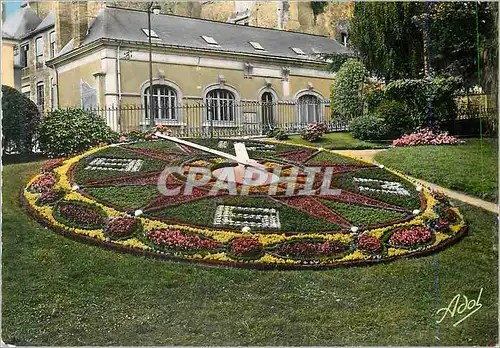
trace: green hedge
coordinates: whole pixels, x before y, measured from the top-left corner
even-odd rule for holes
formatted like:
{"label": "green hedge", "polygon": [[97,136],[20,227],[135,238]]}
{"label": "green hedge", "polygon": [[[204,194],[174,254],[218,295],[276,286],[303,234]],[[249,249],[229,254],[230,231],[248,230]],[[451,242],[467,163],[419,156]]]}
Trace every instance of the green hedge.
{"label": "green hedge", "polygon": [[13,152],[27,153],[32,152],[33,146],[37,136],[40,123],[40,114],[36,105],[28,98],[15,89],[8,86],[2,85],[2,109],[3,113],[2,120],[2,125],[3,139],[2,144],[4,151],[7,149]]}
{"label": "green hedge", "polygon": [[371,115],[367,115],[353,119],[350,123],[350,131],[353,137],[362,140],[384,140],[388,138],[389,134],[388,130],[388,126],[384,119]]}

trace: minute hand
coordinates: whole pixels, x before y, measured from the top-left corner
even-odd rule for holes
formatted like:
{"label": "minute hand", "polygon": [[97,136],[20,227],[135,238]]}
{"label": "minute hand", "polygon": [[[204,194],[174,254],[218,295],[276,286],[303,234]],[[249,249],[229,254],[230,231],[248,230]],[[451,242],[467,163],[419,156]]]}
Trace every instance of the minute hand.
{"label": "minute hand", "polygon": [[201,145],[181,139],[156,132],[155,134],[157,137],[181,144],[212,154],[232,160],[242,165],[249,166],[259,169],[265,169],[266,167],[252,159],[247,159],[243,160],[234,155],[230,154]]}

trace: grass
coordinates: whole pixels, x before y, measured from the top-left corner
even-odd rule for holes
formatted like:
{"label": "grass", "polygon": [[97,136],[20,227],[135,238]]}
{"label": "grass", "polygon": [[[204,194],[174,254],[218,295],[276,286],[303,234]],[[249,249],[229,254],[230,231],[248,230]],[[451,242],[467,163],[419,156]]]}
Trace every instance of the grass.
{"label": "grass", "polygon": [[[106,250],[74,241],[43,228],[25,214],[18,204],[18,193],[42,162],[6,165],[3,172],[3,227],[2,338],[4,342],[20,345],[276,345],[494,345],[497,341],[497,283],[497,221],[495,215],[469,206],[460,207],[470,223],[469,233],[462,241],[433,256],[374,266],[324,271],[257,271],[238,269],[210,268],[206,266],[170,263]],[[482,287],[481,309],[457,326],[452,326],[461,316],[445,319],[439,326],[440,342],[435,338],[438,334],[436,310],[447,305],[458,293],[475,300]],[[436,260],[439,292],[434,289]]]}
{"label": "grass", "polygon": [[450,146],[427,146],[392,148],[377,155],[376,160],[391,168],[397,169],[411,176],[428,181],[447,188],[464,192],[479,198],[494,202],[497,200],[498,190],[498,143],[496,139],[483,139],[482,145],[480,139],[468,139],[464,145]]}
{"label": "grass", "polygon": [[305,140],[299,135],[295,135],[290,137],[288,141],[293,143],[312,146],[319,146],[330,149],[367,149],[384,148],[385,146],[384,144],[371,142],[367,142],[356,139],[351,136],[350,133],[344,132],[336,132],[324,134],[322,138],[315,142],[310,142]]}

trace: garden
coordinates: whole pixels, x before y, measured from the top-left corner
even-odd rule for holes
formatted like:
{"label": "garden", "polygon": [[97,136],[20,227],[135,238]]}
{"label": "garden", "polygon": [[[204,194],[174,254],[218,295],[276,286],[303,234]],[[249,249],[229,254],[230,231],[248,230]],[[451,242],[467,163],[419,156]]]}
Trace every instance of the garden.
{"label": "garden", "polygon": [[[330,116],[292,130],[274,127],[261,137],[171,138],[165,125],[121,135],[111,130],[101,116],[78,108],[52,110],[42,117],[34,103],[12,88],[2,86],[2,121],[4,157],[2,223],[2,341],[13,345],[374,345],[496,345],[498,341],[498,214],[451,198],[422,184],[418,178],[469,195],[471,200],[498,202],[498,165],[497,114],[481,112],[487,103],[496,107],[497,74],[496,21],[497,6],[485,2],[473,7],[463,3],[359,3],[354,3],[348,43],[356,54],[325,56],[330,71],[336,74],[330,91]],[[230,176],[243,169],[257,168],[270,180],[241,181]],[[475,90],[487,97],[465,113],[458,103]],[[480,126],[465,138],[457,126],[470,110],[469,121]],[[348,121],[349,132],[331,132],[328,122]],[[430,32],[424,41],[421,23],[430,17]],[[371,151],[375,160],[360,160],[356,153]],[[478,308],[466,315],[462,300]],[[444,317],[438,314],[454,306],[459,311]],[[433,56],[423,48],[429,39]]]}
{"label": "garden", "polygon": [[[99,243],[104,246],[177,260],[198,261],[212,264],[262,268],[321,268],[333,266],[374,263],[434,251],[453,242],[465,232],[466,224],[459,210],[443,196],[411,182],[402,175],[390,172],[383,167],[361,162],[323,150],[249,140],[244,142],[249,155],[270,171],[279,172],[280,184],[251,185],[247,194],[240,194],[246,185],[237,184],[233,193],[228,187],[221,187],[216,177],[194,186],[189,179],[193,168],[207,168],[213,172],[218,168],[231,167],[231,162],[188,146],[162,140],[127,143],[94,148],[75,157],[51,160],[41,167],[40,174],[32,178],[24,190],[23,201],[29,212],[43,224],[60,233]],[[221,139],[196,139],[197,144],[212,146],[234,154],[234,141]],[[157,189],[163,180],[168,189],[180,188],[180,193],[165,196]],[[162,177],[163,168],[176,166],[183,169],[177,173]],[[309,167],[317,167],[317,175],[309,175]],[[302,193],[307,189],[311,191],[309,195]]]}

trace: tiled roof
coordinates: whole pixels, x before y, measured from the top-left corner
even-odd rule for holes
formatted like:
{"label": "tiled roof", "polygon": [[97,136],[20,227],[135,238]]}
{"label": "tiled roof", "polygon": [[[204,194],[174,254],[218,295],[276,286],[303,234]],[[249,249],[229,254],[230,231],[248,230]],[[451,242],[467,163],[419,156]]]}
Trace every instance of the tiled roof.
{"label": "tiled roof", "polygon": [[16,39],[19,39],[24,36],[29,32],[33,31],[42,21],[42,20],[29,6],[25,6],[11,16],[7,18],[2,27],[3,31],[4,32],[9,35]]}
{"label": "tiled roof", "polygon": [[49,13],[37,27],[31,32],[25,34],[25,36],[30,35],[34,33],[42,31],[55,25],[55,11],[53,8]]}
{"label": "tiled roof", "polygon": [[[337,41],[324,36],[247,26],[172,15],[157,15],[151,14],[151,28],[159,37],[153,39],[153,43],[207,50],[221,51],[308,60],[316,53],[349,53],[347,49]],[[148,43],[148,37],[142,29],[147,29],[147,12],[113,7],[107,7],[101,11],[90,28],[88,34],[81,44],[84,45],[103,38]],[[213,37],[218,45],[210,45],[202,36]],[[248,42],[257,42],[263,47],[265,51],[256,49]],[[306,55],[299,55],[291,48],[300,48]]]}

